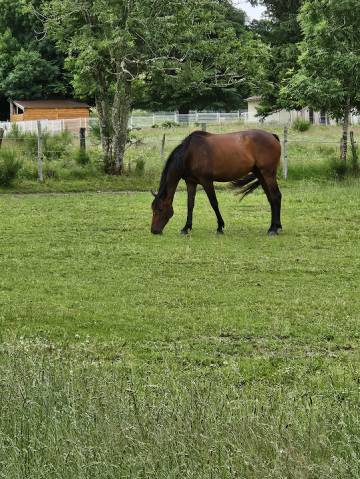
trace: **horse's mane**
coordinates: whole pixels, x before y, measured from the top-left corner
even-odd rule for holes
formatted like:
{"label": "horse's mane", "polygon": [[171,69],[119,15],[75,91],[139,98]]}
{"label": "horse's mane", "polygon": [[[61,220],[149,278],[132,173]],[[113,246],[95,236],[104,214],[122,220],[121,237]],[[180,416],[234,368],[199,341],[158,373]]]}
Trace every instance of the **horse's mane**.
{"label": "horse's mane", "polygon": [[204,137],[210,134],[204,131],[194,131],[183,140],[172,152],[168,158],[166,162],[161,176],[159,189],[155,199],[162,199],[166,192],[167,177],[170,167],[177,173],[181,174],[183,169],[184,161],[186,154],[192,140],[196,137]]}

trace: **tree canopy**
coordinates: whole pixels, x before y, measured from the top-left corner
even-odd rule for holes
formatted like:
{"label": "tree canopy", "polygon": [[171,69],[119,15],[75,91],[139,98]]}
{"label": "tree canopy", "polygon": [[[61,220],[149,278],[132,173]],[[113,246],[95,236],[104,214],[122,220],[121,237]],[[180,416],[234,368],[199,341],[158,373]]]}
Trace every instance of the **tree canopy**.
{"label": "tree canopy", "polygon": [[358,0],[312,0],[305,1],[300,13],[299,18],[304,37],[299,46],[299,70],[288,72],[288,81],[281,91],[281,102],[289,108],[298,108],[309,106],[315,109],[324,109],[335,118],[343,120],[344,132],[344,145],[342,157],[346,159],[347,131],[350,112],[354,110],[360,111],[360,12]]}
{"label": "tree canopy", "polygon": [[78,95],[94,95],[100,120],[107,169],[121,170],[125,145],[129,111],[134,104],[140,101],[155,108],[174,107],[214,106],[216,99],[233,94],[236,88],[249,88],[261,80],[263,67],[268,56],[267,47],[252,33],[239,26],[239,14],[230,20],[230,3],[223,0],[159,0],[155,2],[151,0],[110,0],[83,0],[74,4],[73,0],[48,0],[42,13],[46,18],[47,31],[56,41],[58,46],[66,56],[66,65],[72,73],[72,83]]}
{"label": "tree canopy", "polygon": [[9,0],[0,0],[0,102],[1,106],[0,115],[3,119],[8,115],[9,107],[6,100],[10,98],[24,98],[28,99],[41,98],[52,96],[64,95],[69,89],[69,82],[63,68],[63,55],[56,49],[53,41],[41,34],[43,30],[42,22],[36,13],[41,4],[41,0],[23,0],[16,2]]}
{"label": "tree canopy", "polygon": [[298,49],[297,44],[302,40],[302,34],[298,19],[298,15],[302,0],[251,0],[252,5],[261,4],[267,7],[267,15],[265,19],[252,22],[251,29],[260,35],[262,39],[271,49],[271,59],[267,65],[265,82],[264,80],[261,90],[262,99],[259,114],[265,116],[283,107],[280,96],[280,88],[288,70],[295,71],[297,67]]}
{"label": "tree canopy", "polygon": [[166,65],[158,64],[144,79],[136,102],[138,106],[151,109],[177,109],[182,113],[186,113],[191,109],[228,109],[239,108],[250,93],[262,81],[264,74],[264,66],[268,57],[268,51],[257,35],[247,31],[243,12],[234,8],[230,3],[211,0],[205,0],[201,2],[195,2],[186,14],[192,22],[184,23],[184,27],[177,38],[174,53],[176,57],[172,63],[167,60]]}

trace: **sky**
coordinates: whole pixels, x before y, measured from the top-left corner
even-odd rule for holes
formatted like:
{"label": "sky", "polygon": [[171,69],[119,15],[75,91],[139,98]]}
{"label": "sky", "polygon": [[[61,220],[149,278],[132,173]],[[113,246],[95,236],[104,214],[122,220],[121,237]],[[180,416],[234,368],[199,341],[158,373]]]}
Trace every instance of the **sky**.
{"label": "sky", "polygon": [[262,6],[252,7],[248,1],[246,0],[235,0],[234,3],[238,5],[242,10],[244,10],[250,19],[250,20],[255,19],[260,19],[262,14],[265,10],[266,9]]}

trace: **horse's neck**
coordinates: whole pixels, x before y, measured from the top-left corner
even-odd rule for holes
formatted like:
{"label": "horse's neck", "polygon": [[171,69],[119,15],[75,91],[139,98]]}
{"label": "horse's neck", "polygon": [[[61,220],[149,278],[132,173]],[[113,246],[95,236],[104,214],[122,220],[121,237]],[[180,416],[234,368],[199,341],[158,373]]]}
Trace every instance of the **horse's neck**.
{"label": "horse's neck", "polygon": [[172,203],[178,184],[181,178],[179,174],[174,171],[170,170],[168,173],[166,187],[166,198]]}

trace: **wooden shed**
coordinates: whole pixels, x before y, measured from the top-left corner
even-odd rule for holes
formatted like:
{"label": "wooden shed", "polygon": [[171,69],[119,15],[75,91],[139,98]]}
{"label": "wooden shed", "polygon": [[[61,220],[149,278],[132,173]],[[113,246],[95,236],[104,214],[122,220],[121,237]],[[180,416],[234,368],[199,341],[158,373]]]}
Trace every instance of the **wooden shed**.
{"label": "wooden shed", "polygon": [[10,100],[10,121],[15,122],[19,121],[42,120],[74,119],[83,118],[88,118],[90,113],[90,105],[72,100]]}

